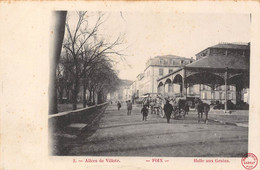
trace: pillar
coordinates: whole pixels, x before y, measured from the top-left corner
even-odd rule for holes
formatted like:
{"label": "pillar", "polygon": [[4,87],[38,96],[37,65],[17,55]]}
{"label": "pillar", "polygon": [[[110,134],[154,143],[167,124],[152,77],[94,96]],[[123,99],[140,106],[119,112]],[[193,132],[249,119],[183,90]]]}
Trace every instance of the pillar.
{"label": "pillar", "polygon": [[225,113],[227,110],[227,87],[228,73],[228,68],[226,68],[225,71]]}
{"label": "pillar", "polygon": [[185,83],[186,75],[185,66],[184,68],[184,72],[182,84],[183,84],[183,94],[186,98],[187,96],[187,84]]}

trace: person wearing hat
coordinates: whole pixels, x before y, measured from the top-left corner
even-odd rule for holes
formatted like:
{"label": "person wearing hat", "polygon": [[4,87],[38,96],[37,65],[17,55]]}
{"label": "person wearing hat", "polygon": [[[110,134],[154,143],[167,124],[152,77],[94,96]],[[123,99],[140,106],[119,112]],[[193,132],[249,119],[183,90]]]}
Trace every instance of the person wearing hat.
{"label": "person wearing hat", "polygon": [[164,104],[164,108],[163,108],[167,119],[167,123],[170,123],[170,119],[172,111],[173,111],[173,107],[169,102],[167,99],[165,106]]}
{"label": "person wearing hat", "polygon": [[147,105],[143,105],[143,109],[142,107],[141,112],[143,115],[143,121],[147,121],[148,111],[148,106]]}

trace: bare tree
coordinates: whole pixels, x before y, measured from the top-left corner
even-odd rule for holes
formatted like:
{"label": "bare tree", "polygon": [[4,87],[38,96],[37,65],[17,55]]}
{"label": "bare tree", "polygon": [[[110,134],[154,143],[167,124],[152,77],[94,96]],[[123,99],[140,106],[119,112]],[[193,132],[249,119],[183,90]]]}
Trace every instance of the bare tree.
{"label": "bare tree", "polygon": [[64,57],[64,67],[69,74],[72,78],[72,86],[71,90],[72,94],[73,110],[77,109],[77,100],[78,94],[80,90],[80,85],[83,84],[84,94],[83,93],[84,101],[84,106],[86,106],[85,92],[87,87],[92,89],[92,94],[94,98],[95,86],[90,87],[88,79],[97,65],[98,64],[110,60],[108,56],[113,54],[114,55],[123,56],[119,51],[115,50],[115,47],[121,44],[121,40],[120,35],[116,40],[112,42],[105,42],[105,40],[98,38],[98,32],[99,28],[104,21],[104,14],[98,13],[97,19],[93,28],[90,28],[89,23],[87,19],[87,12],[77,12],[77,22],[75,27],[73,30],[67,19],[66,26],[66,30],[67,32],[63,47],[66,54],[61,57]]}
{"label": "bare tree", "polygon": [[97,94],[97,102],[99,103],[104,102],[104,100],[107,95],[107,93],[115,89],[119,83],[119,79],[117,75],[113,69],[111,69],[111,63],[108,61],[103,60],[105,61],[101,62],[98,63],[93,71],[94,71],[89,78],[89,83],[91,86],[92,93],[93,92]]}

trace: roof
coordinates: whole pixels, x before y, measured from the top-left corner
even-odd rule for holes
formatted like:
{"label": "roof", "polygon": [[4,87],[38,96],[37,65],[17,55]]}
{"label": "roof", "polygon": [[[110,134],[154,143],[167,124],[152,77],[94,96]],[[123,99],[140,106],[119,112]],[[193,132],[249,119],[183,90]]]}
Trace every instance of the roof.
{"label": "roof", "polygon": [[210,47],[211,48],[218,48],[233,49],[240,49],[244,50],[249,49],[249,45],[247,44],[241,44],[227,43],[222,43],[218,44],[214,46]]}
{"label": "roof", "polygon": [[177,58],[190,60],[190,58],[183,57],[175,55],[164,55],[160,56],[156,56],[153,58],[150,59],[159,58]]}
{"label": "roof", "polygon": [[217,48],[228,49],[232,49],[245,50],[249,50],[250,48],[250,43],[219,43],[219,44],[212,46],[208,47],[205,49],[196,54],[197,55],[206,50],[212,48]]}
{"label": "roof", "polygon": [[239,56],[230,55],[226,56],[222,55],[212,55],[201,58],[200,60],[197,60],[194,62],[185,66],[187,68],[211,68],[222,69],[226,68],[233,69],[245,70],[249,70],[249,59],[245,57]]}

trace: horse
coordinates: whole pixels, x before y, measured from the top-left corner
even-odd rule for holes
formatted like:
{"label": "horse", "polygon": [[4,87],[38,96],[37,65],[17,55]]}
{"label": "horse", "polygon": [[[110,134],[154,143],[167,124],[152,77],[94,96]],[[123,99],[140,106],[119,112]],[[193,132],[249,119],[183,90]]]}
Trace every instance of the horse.
{"label": "horse", "polygon": [[201,102],[203,101],[198,101],[200,102],[195,103],[195,107],[198,113],[198,121],[199,123],[201,118],[202,120],[203,114],[204,112],[205,114],[205,119],[204,121],[207,125],[208,121],[208,113],[210,109],[210,106],[208,104]]}

